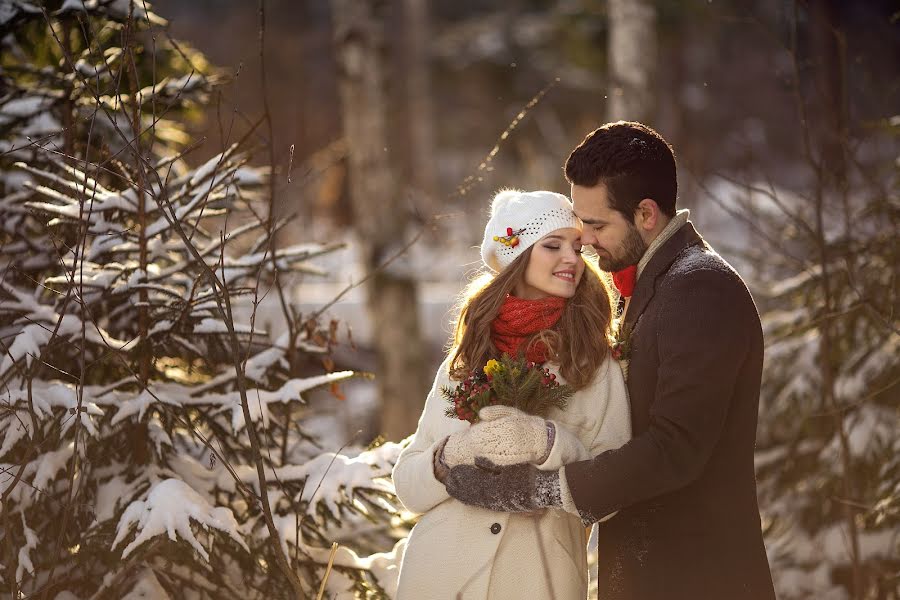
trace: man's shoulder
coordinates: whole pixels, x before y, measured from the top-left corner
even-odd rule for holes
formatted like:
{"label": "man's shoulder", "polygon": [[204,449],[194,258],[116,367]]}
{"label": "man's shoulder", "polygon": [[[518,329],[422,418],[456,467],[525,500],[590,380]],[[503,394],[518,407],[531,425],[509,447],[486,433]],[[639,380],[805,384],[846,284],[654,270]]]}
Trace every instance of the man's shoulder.
{"label": "man's shoulder", "polygon": [[748,310],[752,307],[755,313],[755,304],[745,283],[736,270],[707,244],[703,242],[686,248],[675,258],[670,267],[657,281],[657,292],[663,304],[670,309],[683,310],[688,308],[687,303],[698,305],[708,305],[718,311],[732,312]]}
{"label": "man's shoulder", "polygon": [[746,289],[744,282],[736,270],[706,243],[702,242],[684,248],[673,261],[669,269],[663,274],[661,284],[667,287],[679,287],[693,283],[703,283],[707,285],[722,286],[726,288],[737,287]]}

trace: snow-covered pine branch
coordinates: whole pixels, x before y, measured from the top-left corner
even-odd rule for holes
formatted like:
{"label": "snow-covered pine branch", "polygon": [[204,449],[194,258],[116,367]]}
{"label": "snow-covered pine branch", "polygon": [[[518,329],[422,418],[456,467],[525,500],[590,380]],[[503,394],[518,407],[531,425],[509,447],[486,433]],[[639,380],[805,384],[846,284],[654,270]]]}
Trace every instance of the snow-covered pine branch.
{"label": "snow-covered pine branch", "polygon": [[[354,373],[324,369],[333,340],[327,327],[310,320],[303,327],[281,328],[266,315],[253,315],[254,303],[294,275],[320,275],[315,259],[341,246],[335,243],[274,247],[271,237],[284,222],[267,223],[263,192],[271,170],[251,166],[246,146],[236,142],[192,169],[181,153],[192,144],[179,123],[189,104],[206,102],[216,77],[190,67],[207,61],[186,46],[177,49],[161,39],[137,53],[121,46],[129,13],[137,38],[163,22],[147,4],[125,0],[67,0],[47,24],[37,3],[0,0],[0,26],[30,28],[26,46],[14,34],[0,38],[0,51],[13,62],[0,103],[0,435],[0,487],[4,556],[0,569],[3,586],[30,598],[51,585],[49,598],[282,598],[292,591],[278,567],[278,549],[287,557],[306,591],[317,589],[332,540],[343,543],[328,588],[331,595],[391,591],[402,550],[365,557],[360,530],[391,540],[389,519],[398,511],[388,476],[399,449],[391,443],[370,450],[317,447],[307,396],[312,390],[344,381]],[[237,334],[248,411],[242,404],[230,332]],[[271,540],[259,500],[270,498],[277,540]],[[222,284],[241,319],[222,317]],[[139,66],[133,90],[122,75],[133,55]],[[58,33],[66,26],[74,32],[65,51],[59,46]],[[258,455],[251,451],[247,413],[261,449]],[[260,459],[268,482],[262,490],[255,464]],[[213,286],[205,275],[211,268],[220,282]]]}

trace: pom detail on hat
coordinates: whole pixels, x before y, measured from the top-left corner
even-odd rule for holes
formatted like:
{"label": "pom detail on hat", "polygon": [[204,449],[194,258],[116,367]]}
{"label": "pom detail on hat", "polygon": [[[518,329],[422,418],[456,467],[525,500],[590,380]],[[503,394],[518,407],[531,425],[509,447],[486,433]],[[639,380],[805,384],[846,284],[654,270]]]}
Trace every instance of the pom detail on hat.
{"label": "pom detail on hat", "polygon": [[523,193],[521,190],[505,189],[496,193],[492,201],[491,210],[491,217],[495,216],[498,212],[503,210],[509,206],[510,204],[519,200]]}

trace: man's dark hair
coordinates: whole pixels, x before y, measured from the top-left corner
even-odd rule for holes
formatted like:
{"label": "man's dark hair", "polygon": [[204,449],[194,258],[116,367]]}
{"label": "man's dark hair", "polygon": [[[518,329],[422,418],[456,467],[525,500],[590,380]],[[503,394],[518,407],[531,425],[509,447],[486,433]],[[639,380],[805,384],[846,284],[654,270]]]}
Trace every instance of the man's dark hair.
{"label": "man's dark hair", "polygon": [[661,135],[649,127],[637,122],[620,121],[606,124],[588,134],[582,142],[569,156],[564,167],[567,180],[572,184],[584,187],[594,187],[601,183],[605,184],[609,195],[610,206],[625,216],[627,221],[633,222],[636,209],[642,199],[649,198],[655,201],[663,213],[670,217],[675,215],[677,188],[676,166],[674,154],[670,146]]}

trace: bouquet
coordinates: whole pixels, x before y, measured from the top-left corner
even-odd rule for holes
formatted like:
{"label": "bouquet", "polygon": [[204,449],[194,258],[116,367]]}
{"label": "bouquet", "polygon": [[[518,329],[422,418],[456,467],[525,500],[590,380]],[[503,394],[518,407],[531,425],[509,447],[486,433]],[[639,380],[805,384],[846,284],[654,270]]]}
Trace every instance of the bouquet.
{"label": "bouquet", "polygon": [[504,353],[499,360],[491,359],[482,369],[473,371],[454,389],[444,385],[440,391],[450,404],[444,413],[449,417],[454,417],[474,423],[478,421],[478,411],[485,406],[498,405],[510,406],[529,414],[545,417],[553,406],[563,410],[574,391],[570,386],[556,381],[556,375],[540,365],[521,358],[515,359]]}

